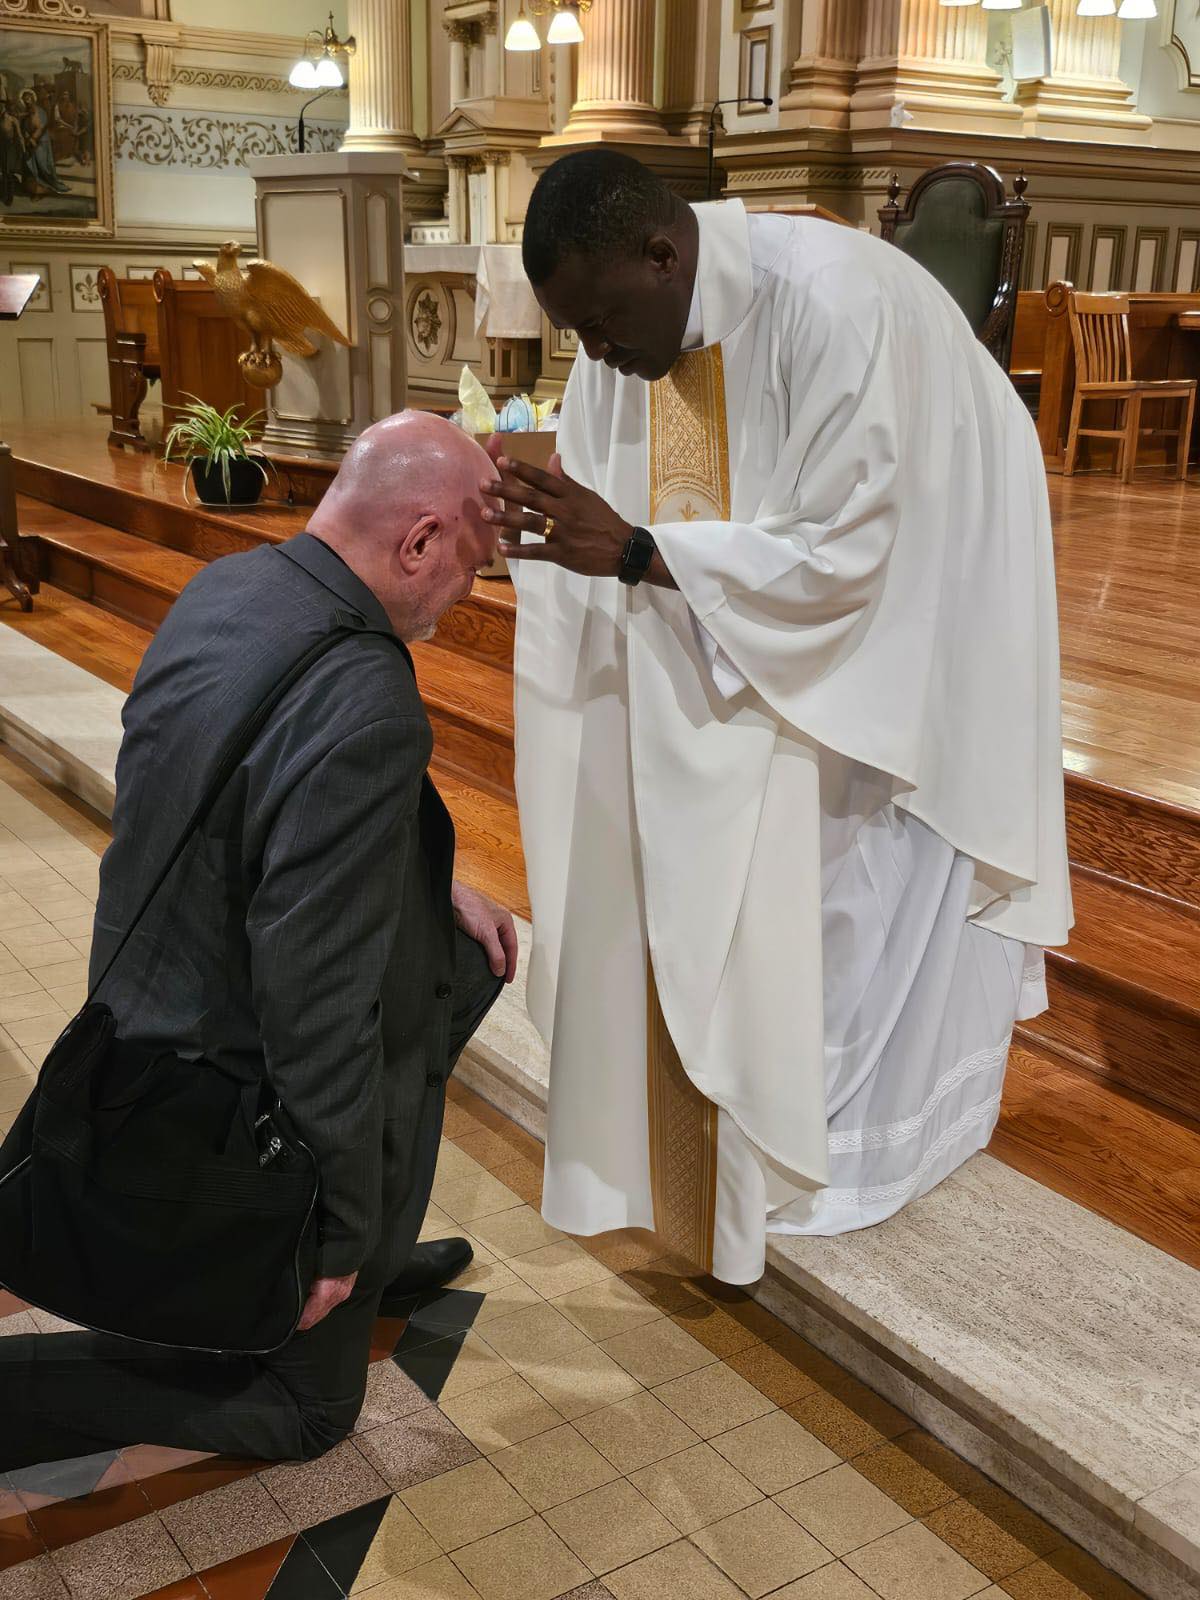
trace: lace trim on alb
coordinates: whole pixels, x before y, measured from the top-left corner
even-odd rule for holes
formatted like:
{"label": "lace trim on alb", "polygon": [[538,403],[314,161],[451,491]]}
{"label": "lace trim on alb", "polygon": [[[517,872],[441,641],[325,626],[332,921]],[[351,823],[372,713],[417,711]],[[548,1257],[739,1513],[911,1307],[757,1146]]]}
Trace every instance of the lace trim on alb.
{"label": "lace trim on alb", "polygon": [[826,1188],[820,1192],[819,1199],[822,1206],[847,1207],[860,1207],[906,1201],[919,1186],[930,1169],[947,1150],[975,1126],[986,1120],[999,1109],[1001,1094],[999,1090],[994,1096],[967,1111],[956,1122],[946,1129],[930,1147],[915,1170],[903,1179],[888,1185],[855,1189]]}
{"label": "lace trim on alb", "polygon": [[906,1142],[920,1134],[941,1103],[956,1089],[969,1079],[1003,1066],[1009,1052],[1009,1039],[1001,1045],[977,1052],[962,1059],[938,1081],[919,1112],[912,1116],[894,1123],[829,1133],[828,1148],[831,1156],[881,1149],[887,1146]]}

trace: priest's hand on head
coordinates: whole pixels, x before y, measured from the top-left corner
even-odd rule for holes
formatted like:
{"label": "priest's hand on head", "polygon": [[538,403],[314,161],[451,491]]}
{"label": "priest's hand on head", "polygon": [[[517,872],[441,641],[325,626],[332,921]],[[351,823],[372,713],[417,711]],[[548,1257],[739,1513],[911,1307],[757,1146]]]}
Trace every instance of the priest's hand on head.
{"label": "priest's hand on head", "polygon": [[[622,555],[634,529],[598,494],[563,474],[560,455],[553,455],[549,471],[501,455],[496,459],[497,477],[482,482],[482,491],[503,505],[483,512],[486,519],[502,529],[500,550],[508,559],[549,561],[583,575],[616,577],[620,571]],[[521,543],[520,536],[524,532],[545,536],[543,544]]]}

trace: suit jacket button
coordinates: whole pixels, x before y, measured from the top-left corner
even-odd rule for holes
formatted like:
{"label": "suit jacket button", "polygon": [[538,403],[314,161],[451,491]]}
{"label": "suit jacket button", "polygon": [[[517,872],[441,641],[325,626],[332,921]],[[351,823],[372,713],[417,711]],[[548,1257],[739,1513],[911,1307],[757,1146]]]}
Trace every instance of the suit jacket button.
{"label": "suit jacket button", "polygon": [[432,1088],[439,1087],[441,1083],[440,1077],[434,1071],[427,1074],[426,1082],[428,1087]]}
{"label": "suit jacket button", "polygon": [[448,984],[440,984],[435,991],[437,1000],[445,1000],[451,997],[452,993],[452,986]]}

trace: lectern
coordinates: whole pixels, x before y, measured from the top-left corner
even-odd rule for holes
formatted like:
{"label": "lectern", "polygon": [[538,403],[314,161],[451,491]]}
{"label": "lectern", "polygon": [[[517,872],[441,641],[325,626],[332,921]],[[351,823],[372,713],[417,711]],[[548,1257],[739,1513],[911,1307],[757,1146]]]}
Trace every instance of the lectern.
{"label": "lectern", "polygon": [[[7,445],[0,440],[0,580],[18,601],[23,611],[32,610],[32,596],[30,586],[22,579],[17,564],[18,536],[16,513],[15,486],[11,452]],[[39,282],[38,274],[2,274],[0,278],[0,320],[14,320],[20,316],[36,290]]]}

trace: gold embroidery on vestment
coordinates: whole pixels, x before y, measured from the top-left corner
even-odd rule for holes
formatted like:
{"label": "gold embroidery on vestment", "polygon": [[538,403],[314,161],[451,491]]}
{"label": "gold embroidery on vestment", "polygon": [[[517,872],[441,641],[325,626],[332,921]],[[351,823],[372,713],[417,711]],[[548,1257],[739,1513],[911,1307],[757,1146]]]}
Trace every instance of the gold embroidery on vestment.
{"label": "gold embroidery on vestment", "polygon": [[[695,1088],[684,1069],[663,1015],[652,965],[647,961],[647,1081],[650,1172],[655,1230],[666,1244],[706,1271],[712,1272],[716,1213],[718,1108]],[[652,523],[706,519],[728,521],[731,509],[728,438],[723,359],[720,344],[682,355],[668,374],[650,387],[650,509]]]}

